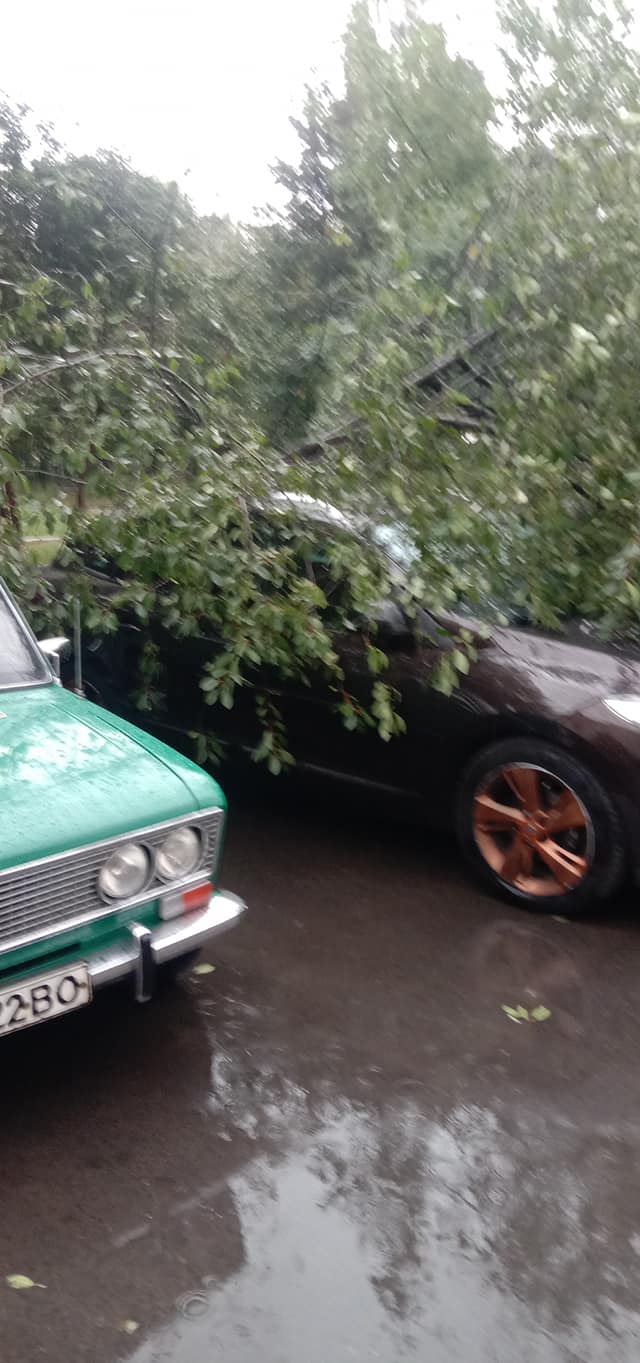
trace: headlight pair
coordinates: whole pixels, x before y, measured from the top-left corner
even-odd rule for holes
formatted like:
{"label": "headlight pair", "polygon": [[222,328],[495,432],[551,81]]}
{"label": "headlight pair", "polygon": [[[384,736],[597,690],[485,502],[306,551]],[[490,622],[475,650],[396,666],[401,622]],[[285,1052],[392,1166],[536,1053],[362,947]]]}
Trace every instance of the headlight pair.
{"label": "headlight pair", "polygon": [[201,836],[196,829],[185,825],[171,830],[156,852],[152,863],[152,853],[145,845],[132,841],[118,845],[101,868],[98,879],[99,891],[106,900],[121,900],[131,898],[142,892],[150,879],[153,868],[161,880],[168,883],[179,881],[188,876],[198,865],[202,852]]}

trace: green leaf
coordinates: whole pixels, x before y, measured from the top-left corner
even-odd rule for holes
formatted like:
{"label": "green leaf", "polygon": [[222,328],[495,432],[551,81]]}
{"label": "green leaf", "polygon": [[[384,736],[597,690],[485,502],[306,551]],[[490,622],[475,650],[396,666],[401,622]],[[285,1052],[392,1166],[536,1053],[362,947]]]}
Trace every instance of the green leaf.
{"label": "green leaf", "polygon": [[44,1284],[38,1283],[33,1280],[29,1277],[22,1274],[13,1273],[6,1276],[6,1281],[8,1286],[15,1290],[26,1290],[34,1288],[44,1288]]}
{"label": "green leaf", "polygon": [[551,1017],[551,1010],[543,1005],[537,1005],[531,1012],[531,1018],[537,1021],[544,1021]]}
{"label": "green leaf", "polygon": [[468,656],[459,649],[455,649],[452,656],[453,662],[458,671],[466,675],[469,673],[470,667]]}
{"label": "green leaf", "polygon": [[193,967],[192,973],[198,976],[202,976],[207,975],[215,971],[216,967],[212,964],[205,962],[200,962]]}

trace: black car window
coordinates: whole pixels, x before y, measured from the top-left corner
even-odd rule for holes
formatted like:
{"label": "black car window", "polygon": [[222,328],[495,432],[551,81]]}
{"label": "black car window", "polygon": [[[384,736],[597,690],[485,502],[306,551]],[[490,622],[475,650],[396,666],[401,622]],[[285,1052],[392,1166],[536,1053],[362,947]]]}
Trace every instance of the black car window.
{"label": "black car window", "polygon": [[[341,543],[351,546],[357,533],[338,519],[323,519],[319,514],[298,519],[284,513],[260,511],[252,513],[252,530],[255,541],[262,548],[285,548],[295,544],[298,572],[311,580],[323,591],[327,604],[322,617],[329,628],[338,629],[343,626],[351,605],[351,594],[346,576],[341,573],[335,551]],[[374,532],[373,539],[387,552],[389,547],[387,538]],[[392,528],[379,527],[381,532]]]}
{"label": "black car window", "polygon": [[109,557],[94,545],[76,542],[72,547],[81,559],[85,567],[91,571],[113,579],[122,578],[124,575],[115,560]]}

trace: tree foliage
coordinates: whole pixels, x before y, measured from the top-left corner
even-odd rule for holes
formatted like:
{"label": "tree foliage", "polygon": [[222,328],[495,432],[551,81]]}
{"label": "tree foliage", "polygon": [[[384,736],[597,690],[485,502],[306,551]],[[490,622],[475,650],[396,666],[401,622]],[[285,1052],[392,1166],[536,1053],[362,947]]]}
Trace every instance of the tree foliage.
{"label": "tree foliage", "polygon": [[[497,107],[477,67],[449,51],[444,32],[408,7],[404,20],[383,43],[366,0],[355,1],[344,40],[343,89],[309,88],[298,120],[299,160],[273,168],[288,203],[249,227],[199,216],[177,188],[141,175],[115,154],[71,158],[44,129],[34,158],[24,110],[0,106],[0,465],[3,572],[25,601],[56,611],[23,533],[34,525],[95,546],[123,575],[121,596],[143,621],[158,613],[176,634],[191,635],[212,621],[221,647],[202,681],[207,700],[231,706],[240,687],[253,687],[263,735],[258,751],[276,770],[287,759],[286,739],[264,677],[267,668],[304,679],[323,669],[347,727],[373,723],[386,739],[401,726],[371,621],[371,602],[400,593],[405,607],[515,603],[546,626],[584,615],[604,632],[637,636],[640,599],[640,434],[638,408],[640,70],[627,11],[618,0],[557,0],[550,15],[526,0],[505,0],[502,9],[506,90]],[[345,694],[322,589],[299,569],[306,530],[293,509],[278,544],[264,545],[253,534],[251,511],[278,490],[313,494],[343,509],[357,529],[329,549],[346,627],[364,632],[372,661],[371,702],[366,712]],[[416,547],[402,580],[369,532],[372,524],[392,524]],[[91,629],[113,629],[114,619],[71,577]],[[440,683],[449,688],[469,665],[468,643],[448,654]],[[150,704],[155,682],[152,656],[138,687]]]}

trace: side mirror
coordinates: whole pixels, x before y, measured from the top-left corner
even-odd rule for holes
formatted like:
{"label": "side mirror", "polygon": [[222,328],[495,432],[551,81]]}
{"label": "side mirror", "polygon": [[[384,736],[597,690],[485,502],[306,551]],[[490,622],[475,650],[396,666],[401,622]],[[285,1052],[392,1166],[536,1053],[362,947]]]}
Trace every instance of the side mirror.
{"label": "side mirror", "polygon": [[55,676],[59,682],[61,675],[61,661],[63,657],[67,657],[70,652],[70,641],[65,637],[56,637],[38,641],[40,650],[49,663]]}

